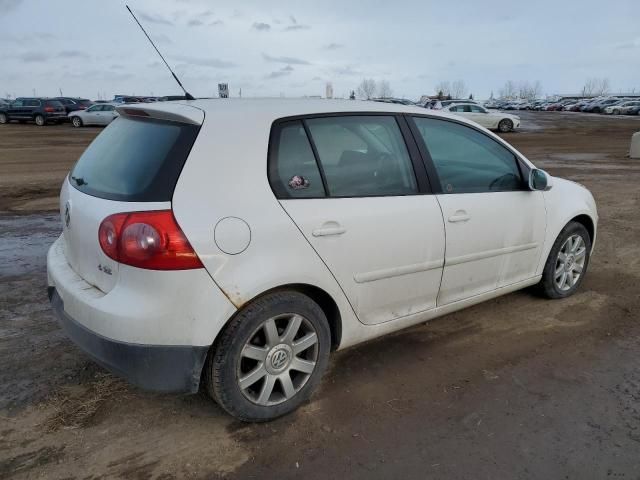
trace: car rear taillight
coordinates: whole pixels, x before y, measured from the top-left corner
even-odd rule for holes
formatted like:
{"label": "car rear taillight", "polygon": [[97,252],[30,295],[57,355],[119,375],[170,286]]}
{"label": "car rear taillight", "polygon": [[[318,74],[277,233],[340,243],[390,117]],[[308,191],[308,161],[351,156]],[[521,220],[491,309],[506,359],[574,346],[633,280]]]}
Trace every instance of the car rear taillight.
{"label": "car rear taillight", "polygon": [[44,111],[50,113],[55,111],[56,110],[55,107],[49,106],[45,106]]}
{"label": "car rear taillight", "polygon": [[99,228],[98,237],[101,248],[106,255],[117,262],[140,268],[155,270],[179,270],[204,268],[200,260],[177,223],[171,209],[160,211],[151,211],[120,213],[111,215],[103,220]]}

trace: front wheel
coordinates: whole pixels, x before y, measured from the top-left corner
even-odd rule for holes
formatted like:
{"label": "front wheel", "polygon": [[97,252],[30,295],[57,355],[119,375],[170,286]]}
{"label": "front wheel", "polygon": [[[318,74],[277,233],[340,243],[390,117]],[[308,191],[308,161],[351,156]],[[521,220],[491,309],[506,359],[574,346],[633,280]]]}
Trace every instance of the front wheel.
{"label": "front wheel", "polygon": [[44,126],[46,123],[46,121],[43,115],[36,115],[34,119],[36,125],[40,126]]}
{"label": "front wheel", "polygon": [[80,117],[76,116],[75,116],[73,117],[72,118],[72,125],[77,128],[79,128],[83,126],[83,123]]}
{"label": "front wheel", "polygon": [[293,411],[308,399],[321,378],[327,366],[331,342],[331,336],[326,317],[322,309],[310,298],[298,292],[284,291],[269,294],[259,298],[240,311],[224,330],[212,350],[205,366],[205,385],[210,396],[228,413],[243,421],[263,422],[271,420]]}
{"label": "front wheel", "polygon": [[504,119],[500,121],[498,125],[498,129],[501,133],[505,133],[509,132],[513,130],[513,122],[508,119]]}
{"label": "front wheel", "polygon": [[621,113],[619,109],[614,109],[612,113],[615,115],[619,115]]}
{"label": "front wheel", "polygon": [[570,222],[559,234],[551,250],[543,271],[542,278],[539,285],[540,289],[545,296],[552,299],[568,297],[576,291],[582,282],[586,273],[590,257],[591,245],[591,240],[588,232],[584,226],[577,222]]}

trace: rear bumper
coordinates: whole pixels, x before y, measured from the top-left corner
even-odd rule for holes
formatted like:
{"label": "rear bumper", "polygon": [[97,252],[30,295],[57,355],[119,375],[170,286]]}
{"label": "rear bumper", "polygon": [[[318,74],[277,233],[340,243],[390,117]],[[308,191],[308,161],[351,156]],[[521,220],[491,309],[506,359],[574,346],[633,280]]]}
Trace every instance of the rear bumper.
{"label": "rear bumper", "polygon": [[208,348],[204,346],[185,346],[145,345],[123,342],[109,339],[84,327],[65,312],[63,301],[54,287],[49,287],[49,296],[54,311],[63,329],[72,340],[95,361],[113,373],[124,378],[131,383],[146,390],[169,392],[187,392],[194,393],[198,391],[200,382],[200,374],[206,358]]}

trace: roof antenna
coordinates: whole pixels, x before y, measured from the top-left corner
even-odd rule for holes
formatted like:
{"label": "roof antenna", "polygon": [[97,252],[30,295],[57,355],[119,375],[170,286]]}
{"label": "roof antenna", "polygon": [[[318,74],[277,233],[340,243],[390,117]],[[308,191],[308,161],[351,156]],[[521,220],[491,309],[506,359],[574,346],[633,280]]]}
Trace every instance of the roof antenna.
{"label": "roof antenna", "polygon": [[128,5],[125,5],[127,9],[135,21],[141,29],[162,60],[180,87],[184,92],[186,100],[195,100],[195,98],[189,93],[185,89],[181,82],[168,64],[165,59],[149,36],[136,17]]}

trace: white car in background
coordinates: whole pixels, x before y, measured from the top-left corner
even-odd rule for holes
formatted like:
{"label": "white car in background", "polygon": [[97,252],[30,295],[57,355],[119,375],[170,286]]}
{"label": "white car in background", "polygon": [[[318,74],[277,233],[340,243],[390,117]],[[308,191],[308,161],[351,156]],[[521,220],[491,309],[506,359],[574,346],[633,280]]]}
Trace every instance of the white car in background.
{"label": "white car in background", "polygon": [[498,136],[462,117],[391,103],[320,100],[229,100],[163,102],[119,106],[120,116],[91,142],[63,183],[59,201],[63,232],[47,253],[48,293],[59,321],[72,340],[104,366],[142,388],[196,393],[201,385],[222,408],[243,421],[267,421],[292,411],[308,399],[327,368],[330,353],[535,284],[548,299],[574,295],[585,277],[596,235],[598,218],[592,194],[580,184],[547,175]]}
{"label": "white car in background", "polygon": [[94,125],[105,126],[109,124],[119,116],[119,114],[116,109],[116,105],[111,103],[98,103],[100,104],[95,104],[85,110],[79,110],[71,112],[68,116],[73,126],[78,128],[83,126]]}
{"label": "white car in background", "polygon": [[464,104],[454,104],[444,108],[443,111],[453,113],[473,121],[488,129],[497,130],[503,133],[512,131],[520,126],[520,117],[515,115],[510,114],[499,111],[491,111],[475,103],[466,103]]}
{"label": "white car in background", "polygon": [[604,111],[606,115],[607,114],[613,114],[615,115],[626,114],[632,109],[636,107],[640,106],[640,100],[630,100],[632,101],[627,101],[611,106],[605,107]]}

